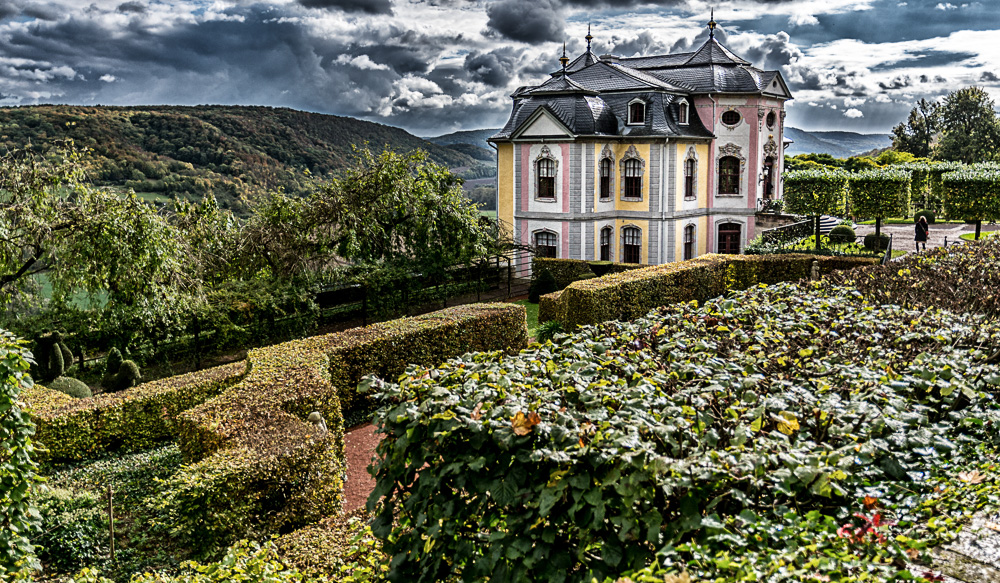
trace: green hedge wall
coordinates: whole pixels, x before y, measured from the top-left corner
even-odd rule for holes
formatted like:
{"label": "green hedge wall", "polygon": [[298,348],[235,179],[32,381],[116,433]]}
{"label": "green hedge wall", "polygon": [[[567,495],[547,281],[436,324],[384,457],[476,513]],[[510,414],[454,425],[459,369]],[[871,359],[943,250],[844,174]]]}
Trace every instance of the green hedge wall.
{"label": "green hedge wall", "polygon": [[87,459],[105,451],[120,449],[132,450],[149,448],[157,442],[174,436],[175,421],[179,413],[195,406],[220,393],[237,382],[246,373],[246,364],[241,362],[142,384],[119,393],[103,394],[91,398],[75,399],[59,392],[37,385],[25,393],[24,399],[36,423],[36,438],[42,449],[39,457],[44,461],[63,461]]}
{"label": "green hedge wall", "polygon": [[849,207],[852,214],[865,219],[904,216],[910,216],[910,173],[905,170],[890,167],[863,171],[851,174],[849,181]]}
{"label": "green hedge wall", "polygon": [[1000,216],[1000,169],[985,165],[975,165],[945,174],[942,178],[946,192],[945,201],[945,209],[949,218],[968,220],[997,220]]}
{"label": "green hedge wall", "polygon": [[[158,505],[175,537],[196,549],[210,549],[255,531],[266,533],[291,530],[340,511],[342,499],[344,469],[343,412],[359,405],[354,390],[362,376],[373,373],[393,379],[410,364],[434,364],[469,351],[520,350],[526,343],[525,309],[515,304],[476,304],[253,350],[248,355],[248,375],[220,395],[178,416],[179,445],[187,460],[193,461],[170,480]],[[326,434],[304,420],[313,411],[321,411],[328,427]]]}
{"label": "green hedge wall", "polygon": [[579,280],[597,276],[602,276],[608,273],[619,273],[647,267],[647,265],[582,260],[574,259],[546,258],[537,257],[532,259],[532,267],[533,273],[536,278],[544,271],[548,271],[553,277],[558,288],[562,289]]}
{"label": "green hedge wall", "polygon": [[539,323],[556,318],[568,327],[591,324],[611,320],[630,320],[641,316],[656,307],[673,303],[695,300],[699,302],[722,295],[729,291],[746,289],[758,284],[770,284],[810,277],[813,260],[819,262],[821,274],[876,263],[873,258],[836,257],[796,254],[745,256],[708,254],[688,261],[660,265],[626,273],[613,274],[600,278],[576,282],[557,294],[549,294],[541,298],[539,309]]}
{"label": "green hedge wall", "polygon": [[842,215],[846,204],[848,178],[850,174],[839,169],[812,169],[785,172],[782,177],[784,207],[787,212],[811,216],[827,214],[834,215]]}

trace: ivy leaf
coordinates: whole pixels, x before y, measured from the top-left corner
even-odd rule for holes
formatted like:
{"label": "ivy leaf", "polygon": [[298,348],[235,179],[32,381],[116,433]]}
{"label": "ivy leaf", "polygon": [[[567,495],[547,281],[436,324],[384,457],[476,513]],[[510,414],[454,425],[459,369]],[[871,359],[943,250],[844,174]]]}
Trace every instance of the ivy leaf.
{"label": "ivy leaf", "polygon": [[801,428],[796,416],[792,413],[787,411],[783,411],[780,413],[781,417],[778,421],[778,425],[777,427],[780,432],[786,435],[790,435]]}
{"label": "ivy leaf", "polygon": [[512,418],[512,425],[514,433],[519,436],[524,436],[532,432],[533,427],[540,423],[541,420],[539,415],[533,411],[526,415],[520,411]]}

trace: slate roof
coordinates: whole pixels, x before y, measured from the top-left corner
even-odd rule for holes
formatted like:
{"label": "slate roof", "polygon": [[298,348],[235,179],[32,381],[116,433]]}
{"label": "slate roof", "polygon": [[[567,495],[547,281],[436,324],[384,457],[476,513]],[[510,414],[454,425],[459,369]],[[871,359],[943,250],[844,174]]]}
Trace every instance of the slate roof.
{"label": "slate roof", "polygon": [[[540,85],[533,87],[519,87],[511,96],[514,102],[512,114],[504,128],[490,139],[499,141],[513,138],[544,109],[575,135],[588,135],[714,138],[713,133],[702,124],[699,115],[689,115],[689,124],[677,124],[678,104],[685,96],[713,93],[731,93],[758,94],[768,89],[779,75],[778,71],[764,71],[756,68],[716,40],[713,34],[697,51],[675,54],[619,58],[609,55],[598,57],[590,50],[589,33],[587,50]],[[645,124],[628,126],[628,104],[638,97],[647,104]]]}

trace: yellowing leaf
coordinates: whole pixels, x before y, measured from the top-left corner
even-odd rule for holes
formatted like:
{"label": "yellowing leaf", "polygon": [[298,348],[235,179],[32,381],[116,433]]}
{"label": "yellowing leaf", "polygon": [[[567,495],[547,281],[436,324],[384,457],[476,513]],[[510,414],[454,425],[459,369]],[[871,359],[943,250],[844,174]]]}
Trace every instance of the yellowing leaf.
{"label": "yellowing leaf", "polygon": [[534,426],[541,422],[539,415],[535,412],[530,412],[527,416],[522,412],[519,411],[512,419],[512,425],[515,435],[524,436],[531,432]]}
{"label": "yellowing leaf", "polygon": [[796,417],[793,413],[785,411],[780,413],[782,419],[778,421],[777,427],[780,432],[786,435],[790,435],[801,428]]}

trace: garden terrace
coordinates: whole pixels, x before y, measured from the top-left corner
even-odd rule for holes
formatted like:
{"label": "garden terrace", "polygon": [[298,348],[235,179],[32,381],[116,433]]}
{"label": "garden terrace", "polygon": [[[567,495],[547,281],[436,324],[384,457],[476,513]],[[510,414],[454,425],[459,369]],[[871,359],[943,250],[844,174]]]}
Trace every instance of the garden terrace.
{"label": "garden terrace", "polygon": [[611,320],[628,320],[636,318],[659,306],[680,302],[703,301],[732,291],[746,289],[759,284],[770,284],[810,277],[813,262],[818,260],[821,274],[877,263],[874,258],[836,257],[796,254],[749,256],[708,254],[688,261],[660,265],[574,282],[562,291],[542,296],[539,306],[539,322],[558,320],[569,328]]}
{"label": "garden terrace", "polygon": [[[757,287],[698,305],[689,302],[660,308],[631,322],[606,322],[528,349],[517,356],[468,355],[431,369],[412,369],[396,383],[373,382],[384,405],[377,418],[385,437],[378,449],[375,532],[392,558],[389,577],[421,582],[450,579],[613,581],[622,576],[645,580],[686,569],[696,581],[850,582],[931,578],[929,568],[906,566],[931,560],[928,549],[952,539],[974,510],[995,506],[1000,494],[998,440],[1000,373],[994,354],[1000,345],[1000,323],[987,314],[894,305],[892,296],[869,299],[865,292],[831,282],[804,282]],[[974,262],[995,270],[1000,261],[1000,244],[926,254],[919,265],[953,285]],[[869,286],[904,293],[911,274],[900,268],[864,267],[837,277],[877,280]]]}

